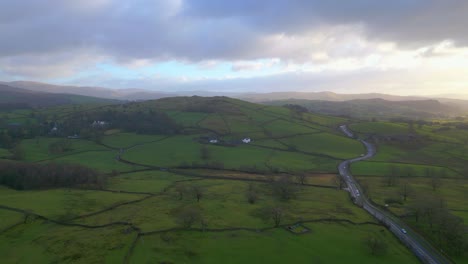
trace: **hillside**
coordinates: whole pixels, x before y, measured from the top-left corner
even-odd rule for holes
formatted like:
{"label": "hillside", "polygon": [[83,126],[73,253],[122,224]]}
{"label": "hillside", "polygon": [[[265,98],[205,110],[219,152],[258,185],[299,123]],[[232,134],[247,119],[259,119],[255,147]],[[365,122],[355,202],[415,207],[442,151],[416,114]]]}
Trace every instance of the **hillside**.
{"label": "hillside", "polygon": [[384,94],[377,93],[349,94],[343,94],[331,92],[275,92],[271,93],[251,93],[240,95],[239,98],[245,100],[253,102],[267,102],[279,100],[290,100],[294,99],[299,100],[313,100],[330,101],[337,102],[361,99],[361,100],[372,99],[377,99],[375,98],[391,101],[426,100],[427,98],[423,97],[409,96],[403,96]]}
{"label": "hillside", "polygon": [[359,99],[355,100],[334,102],[335,101],[304,100],[296,99],[287,100],[267,101],[266,104],[273,105],[280,105],[293,104],[305,107],[312,112],[338,116],[346,116],[354,118],[366,119],[373,118],[383,118],[388,119],[393,118],[416,119],[437,118],[441,118],[463,114],[465,110],[459,105],[455,105],[451,103],[442,103],[436,100],[397,101],[390,101],[382,99]]}
{"label": "hillside", "polygon": [[0,92],[2,96],[0,98],[0,108],[5,109],[25,108],[46,107],[62,105],[73,104],[96,103],[116,103],[116,100],[105,99],[78,95],[66,94],[56,94],[41,92],[32,91],[0,84]]}
{"label": "hillside", "polygon": [[13,87],[39,92],[59,94],[72,94],[84,96],[120,100],[149,100],[173,96],[174,94],[165,93],[140,89],[112,89],[100,87],[79,86],[63,85],[54,85],[45,83],[26,81],[14,81],[12,82],[3,82],[3,84]]}
{"label": "hillside", "polygon": [[[141,263],[155,261],[165,263],[218,263],[224,259],[218,252],[232,252],[233,244],[236,249],[232,256],[233,264],[254,260],[258,261],[307,263],[311,258],[334,264],[345,258],[375,264],[376,258],[364,243],[368,236],[384,242],[390,253],[378,257],[379,263],[417,263],[415,257],[386,229],[362,209],[354,205],[337,174],[337,167],[343,160],[359,156],[366,151],[361,142],[346,136],[338,130],[339,125],[353,121],[349,119],[304,112],[300,109],[256,104],[226,97],[193,97],[164,98],[156,100],[96,106],[66,106],[1,112],[6,124],[23,116],[29,119],[20,125],[6,126],[0,144],[4,160],[0,159],[0,198],[0,253],[8,263],[40,263],[63,262],[95,263],[110,262]],[[267,254],[280,247],[286,252],[280,256]],[[343,250],[336,251],[323,241],[328,241]],[[30,257],[21,255],[27,250],[35,253]],[[260,243],[261,249],[251,250]],[[309,252],[311,245],[318,250]],[[11,157],[21,161],[11,162]]]}

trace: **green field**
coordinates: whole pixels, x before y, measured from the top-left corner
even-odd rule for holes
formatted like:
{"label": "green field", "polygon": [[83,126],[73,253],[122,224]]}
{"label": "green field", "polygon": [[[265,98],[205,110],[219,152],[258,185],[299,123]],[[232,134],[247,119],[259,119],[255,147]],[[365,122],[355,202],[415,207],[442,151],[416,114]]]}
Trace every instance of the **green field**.
{"label": "green field", "polygon": [[[180,232],[168,233],[164,236],[171,238],[166,242],[161,234],[140,237],[130,263],[144,263],[153,261],[179,263],[325,263],[340,263],[344,258],[351,263],[418,263],[417,259],[410,254],[406,249],[400,247],[397,240],[389,233],[385,231],[381,232],[382,228],[370,226],[354,226],[343,224],[314,223],[305,225],[312,231],[303,235],[295,235],[283,229],[277,229],[261,232],[237,231],[215,232]],[[390,248],[384,256],[372,256],[368,254],[367,250],[362,244],[361,240],[370,233],[377,234],[380,238],[388,243]]]}
{"label": "green field", "polygon": [[[448,121],[422,125],[414,125],[411,132],[409,124],[397,124],[385,122],[356,123],[350,127],[358,131],[358,136],[367,138],[377,146],[378,151],[376,156],[368,161],[353,164],[351,168],[354,175],[358,176],[361,183],[366,189],[371,199],[376,203],[382,206],[387,205],[389,210],[401,217],[435,245],[442,248],[447,246],[441,242],[440,235],[432,226],[438,224],[442,226],[444,217],[453,221],[461,221],[460,225],[466,228],[468,221],[466,206],[468,187],[466,182],[468,169],[467,131],[459,128]],[[416,221],[414,208],[423,208],[425,203],[432,203],[439,204],[441,209],[434,205],[434,209],[425,209],[422,218],[427,220]],[[466,254],[459,255],[451,252],[456,263],[468,263]],[[406,202],[402,193],[407,193]],[[389,181],[394,181],[390,185]]]}
{"label": "green field", "polygon": [[[362,144],[341,134],[336,127],[350,120],[309,113],[299,113],[285,107],[259,105],[225,97],[180,97],[115,105],[91,104],[16,111],[5,113],[12,121],[40,116],[41,120],[66,124],[73,115],[83,114],[80,120],[92,120],[93,113],[108,116],[127,113],[164,113],[177,126],[170,132],[147,133],[141,128],[133,130],[125,126],[96,129],[84,122],[82,138],[72,140],[69,149],[60,153],[51,153],[50,145],[65,139],[66,135],[27,136],[17,143],[24,154],[23,163],[59,162],[84,165],[107,177],[107,183],[98,190],[84,186],[20,191],[0,186],[0,233],[0,252],[4,263],[197,263],[339,263],[345,260],[351,263],[417,263],[417,259],[388,231],[362,209],[354,205],[346,191],[337,189],[334,179],[341,161],[361,155],[365,150]],[[466,147],[449,148],[454,143],[433,140],[466,135],[455,131],[438,135],[424,126],[415,130],[425,137],[416,145],[406,146],[392,142],[379,141],[379,154],[370,161],[353,164],[351,171],[369,186],[370,196],[378,204],[395,195],[397,187],[388,188],[380,185],[382,178],[392,172],[394,166],[398,167],[399,179],[411,180],[418,191],[428,191],[427,169],[442,173],[443,186],[436,192],[445,197],[450,208],[457,215],[466,219],[465,196],[467,187],[461,176]],[[361,137],[381,133],[391,136],[408,132],[408,125],[400,123],[367,122],[351,126]],[[371,235],[388,245],[386,252],[380,255],[372,255],[363,240]],[[288,231],[284,226],[301,223],[311,232],[299,235]],[[280,210],[280,223],[274,223],[271,210]],[[11,151],[0,147],[0,157],[7,157]],[[390,208],[399,216],[405,207]],[[247,145],[240,141],[247,136],[253,141]],[[219,139],[218,143],[209,143],[210,138]],[[193,214],[187,221],[184,214]],[[301,185],[300,176],[306,177]],[[430,162],[437,159],[440,163]]]}
{"label": "green field", "polygon": [[138,199],[143,196],[136,194],[113,193],[100,191],[86,190],[60,189],[36,191],[19,191],[0,187],[1,205],[28,211],[54,219],[62,217],[67,217],[76,216],[107,208],[114,204]]}

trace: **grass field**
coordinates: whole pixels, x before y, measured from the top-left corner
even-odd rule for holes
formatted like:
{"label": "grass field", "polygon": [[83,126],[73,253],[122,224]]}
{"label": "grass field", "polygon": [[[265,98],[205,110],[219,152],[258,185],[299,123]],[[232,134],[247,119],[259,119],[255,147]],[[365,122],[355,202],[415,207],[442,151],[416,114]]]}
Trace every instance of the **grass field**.
{"label": "grass field", "polygon": [[37,221],[24,225],[19,226],[7,232],[0,235],[0,251],[3,263],[115,263],[121,262],[132,241],[134,238],[134,234],[125,234],[123,227],[113,227],[94,229],[88,229],[76,227],[63,227],[37,220]]}
{"label": "grass field", "polygon": [[[71,150],[57,154],[49,153],[49,145],[64,138],[43,137],[22,140],[20,145],[28,162],[57,162],[78,163],[108,174],[108,182],[104,190],[62,189],[19,191],[0,187],[0,205],[21,209],[66,223],[30,218],[26,222],[0,233],[0,254],[4,263],[122,263],[127,255],[131,263],[334,263],[346,260],[351,263],[417,263],[413,255],[367,213],[352,203],[347,192],[336,189],[333,179],[342,160],[358,156],[364,152],[362,144],[339,133],[336,126],[349,120],[308,113],[298,113],[284,107],[264,106],[224,97],[207,98],[199,97],[181,97],[108,106],[100,105],[67,106],[36,110],[45,120],[62,122],[72,113],[91,111],[111,111],[133,112],[163,111],[180,126],[179,133],[171,135],[147,135],[132,133],[117,127],[102,132],[102,144],[83,139],[72,141]],[[376,185],[380,175],[387,175],[392,164],[399,166],[401,171],[414,173],[415,184],[424,191],[424,172],[431,166],[438,170],[442,165],[421,162],[421,165],[398,163],[407,150],[398,145],[382,144],[379,148],[379,155],[372,161],[353,165],[353,172],[371,185],[371,197],[380,202],[396,191]],[[465,200],[461,195],[466,186],[449,180],[461,176],[452,170],[445,170],[444,186],[437,192],[448,197],[451,208],[460,216],[466,215],[464,206],[455,206]],[[281,225],[302,222],[311,232],[301,235],[293,234],[282,227],[274,228],[274,220],[264,216],[266,208],[279,207],[282,212]],[[407,133],[408,127],[403,124],[367,123],[355,125],[361,134],[383,132],[388,134]],[[441,149],[463,160],[465,154],[461,148],[444,148],[448,142],[434,142],[417,149],[420,153],[430,153],[418,157],[437,158]],[[380,256],[371,255],[362,239],[373,234],[388,245],[388,251]],[[0,231],[24,219],[24,214],[0,209]],[[201,215],[191,226],[197,230],[185,230],[182,226],[178,214],[188,208],[195,210]],[[275,182],[289,176],[292,183],[282,183],[293,193],[290,199],[281,198],[281,190]],[[12,119],[29,118],[31,111],[8,113]],[[296,176],[305,174],[307,186],[298,184]],[[246,136],[252,138],[252,144],[242,144],[238,141]],[[216,137],[221,144],[209,144],[206,139]],[[254,203],[248,203],[248,197],[253,191],[256,198]],[[422,126],[420,133],[433,134],[430,129]],[[202,194],[199,202],[195,195],[197,188]],[[233,228],[251,230],[235,231],[219,230]],[[132,242],[137,238],[134,251],[130,251]],[[451,137],[451,133],[439,137]]]}
{"label": "grass field", "polygon": [[128,148],[134,146],[134,145],[145,144],[156,141],[160,140],[166,137],[167,136],[161,135],[143,135],[132,133],[118,133],[107,136],[104,136],[103,143],[114,148]]}
{"label": "grass field", "polygon": [[399,193],[403,184],[406,183],[411,187],[411,191],[406,202],[402,204],[395,204],[394,207],[390,207],[391,210],[395,210],[395,213],[399,214],[403,214],[410,204],[419,195],[424,193],[433,195],[443,197],[448,207],[454,214],[459,215],[464,218],[465,223],[468,223],[468,215],[463,213],[467,209],[465,205],[468,198],[468,180],[464,179],[442,179],[440,186],[434,192],[431,185],[431,180],[423,177],[417,178],[402,178],[397,182],[395,186],[386,186],[381,177],[357,177],[361,182],[365,182],[369,187],[369,195],[376,204],[385,205],[385,199],[394,198],[398,200],[402,200],[401,194]]}
{"label": "grass field", "polygon": [[21,142],[21,147],[25,154],[24,160],[29,161],[38,161],[52,159],[68,155],[90,151],[104,151],[109,150],[104,147],[96,144],[96,143],[86,140],[76,139],[78,140],[69,140],[71,143],[71,150],[58,154],[51,154],[49,151],[49,145],[55,142],[60,141],[65,139],[55,138],[48,138],[42,137],[35,139],[26,139]]}
{"label": "grass field", "polygon": [[387,135],[404,134],[408,133],[408,125],[404,124],[385,122],[366,122],[362,123],[351,124],[350,129],[354,132],[358,133],[359,134],[369,134],[373,133],[381,135]]}
{"label": "grass field", "polygon": [[[255,232],[241,231],[213,232],[179,232],[169,233],[164,236],[160,234],[142,237],[138,242],[130,263],[144,263],[152,261],[175,263],[304,263],[338,263],[345,259],[352,263],[419,263],[408,251],[401,247],[394,237],[387,231],[381,228],[372,226],[354,226],[343,224],[314,223],[305,225],[312,231],[303,235],[295,235],[283,229],[277,229],[259,233]],[[376,234],[389,245],[388,252],[382,256],[371,256],[361,241],[368,234]],[[171,238],[168,242],[162,238]]]}
{"label": "grass field", "polygon": [[107,188],[111,190],[121,191],[136,192],[140,192],[157,193],[162,191],[168,187],[176,181],[186,180],[187,178],[182,176],[176,175],[168,172],[158,171],[145,171],[139,172],[125,174],[118,176],[110,178]]}
{"label": "grass field", "polygon": [[345,138],[328,133],[320,133],[316,134],[306,135],[297,136],[285,139],[279,140],[287,145],[293,146],[295,148],[301,151],[314,153],[318,153],[328,155],[340,159],[344,159],[356,157],[365,152],[363,145],[359,142],[351,139]]}
{"label": "grass field", "polygon": [[397,170],[398,177],[403,177],[407,176],[414,177],[425,177],[428,169],[433,171],[441,177],[455,177],[460,178],[460,175],[456,172],[447,168],[435,166],[424,165],[405,163],[378,162],[369,161],[364,161],[352,165],[351,168],[353,174],[356,175],[379,176],[388,176],[392,174],[392,170],[395,169]]}
{"label": "grass field", "polygon": [[140,227],[144,232],[179,227],[171,213],[178,208],[191,205],[200,209],[205,220],[210,228],[222,228],[239,227],[260,228],[269,227],[272,223],[265,222],[255,214],[261,208],[280,204],[285,208],[289,209],[284,221],[294,222],[300,219],[311,220],[325,218],[337,218],[350,219],[357,222],[372,221],[372,218],[363,211],[355,207],[345,208],[345,204],[351,205],[346,192],[323,188],[306,187],[298,191],[297,198],[290,201],[278,201],[272,195],[268,185],[259,183],[255,185],[259,194],[258,202],[252,205],[247,202],[245,195],[248,184],[242,181],[214,180],[209,179],[184,182],[186,186],[198,185],[202,187],[205,194],[199,203],[192,195],[186,195],[180,200],[174,188],[163,179],[159,179],[154,185],[159,184],[159,188],[166,191],[159,195],[150,198],[137,204],[120,207],[111,211],[78,221],[92,225],[100,225],[104,223],[115,221],[130,221]]}
{"label": "grass field", "polygon": [[20,209],[28,211],[54,219],[58,218],[75,216],[103,209],[120,202],[135,200],[142,197],[141,195],[119,193],[117,194],[108,192],[87,190],[61,189],[34,191],[18,191],[2,187],[0,189],[1,205]]}
{"label": "grass field", "polygon": [[5,229],[24,220],[24,215],[20,213],[11,211],[1,210],[0,211],[0,232]]}
{"label": "grass field", "polygon": [[[425,197],[429,199],[441,199],[441,203],[446,204],[450,214],[460,217],[466,227],[468,223],[466,207],[468,196],[468,187],[466,178],[468,167],[467,131],[458,128],[447,123],[418,126],[414,125],[411,132],[408,124],[396,124],[388,122],[357,123],[350,127],[357,130],[359,136],[368,138],[376,144],[378,151],[376,156],[369,161],[353,164],[351,168],[354,175],[358,175],[361,183],[367,187],[370,197],[373,201],[382,206],[388,204],[388,209],[399,216],[405,216],[418,201],[417,197]],[[441,240],[435,234],[430,224],[425,222],[418,222],[412,217],[405,217],[404,220],[415,228],[434,244],[439,245]],[[456,263],[468,263],[467,254],[461,256],[453,255]],[[394,186],[388,187],[387,176],[395,175],[397,180]],[[402,185],[407,185],[410,191],[405,202],[402,195]],[[432,185],[434,174],[436,178],[437,186],[435,190]],[[404,139],[411,133],[412,139]],[[388,136],[395,137],[389,141]]]}
{"label": "grass field", "polygon": [[2,158],[6,158],[10,156],[11,156],[11,152],[7,149],[3,148],[0,148],[0,159]]}

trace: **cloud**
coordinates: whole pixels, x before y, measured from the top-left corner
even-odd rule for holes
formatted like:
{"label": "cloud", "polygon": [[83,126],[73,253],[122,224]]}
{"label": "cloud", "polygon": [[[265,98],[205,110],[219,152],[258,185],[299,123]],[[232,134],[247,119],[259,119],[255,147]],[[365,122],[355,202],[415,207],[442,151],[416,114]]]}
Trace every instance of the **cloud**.
{"label": "cloud", "polygon": [[[382,70],[415,69],[434,57],[447,58],[443,65],[455,65],[457,69],[464,65],[458,61],[450,62],[468,42],[468,2],[463,0],[400,0],[386,1],[364,0],[345,1],[339,0],[244,0],[230,1],[208,0],[87,0],[73,1],[51,0],[17,0],[13,1],[0,1],[0,71],[4,77],[45,79],[74,76],[75,80],[81,79],[83,73],[105,61],[137,71],[158,62],[175,61],[197,65],[208,70],[220,63],[229,63],[234,74],[241,72],[259,72],[272,67],[280,67],[281,82],[273,76],[234,80],[212,81],[219,87],[223,87],[222,82],[251,87],[255,80],[261,87],[278,87],[275,80],[285,89],[287,79],[293,83],[292,87],[305,88],[308,81],[327,88],[319,76],[327,76],[327,72],[333,72],[330,78],[338,78],[337,72],[360,75],[363,70],[378,74]],[[100,77],[96,73],[93,78],[116,78],[119,86],[132,80],[145,87],[163,85],[176,89],[179,84],[171,80],[155,79],[144,76],[140,79],[122,80],[120,76],[104,75]],[[314,80],[295,73],[308,70],[307,76],[314,72]],[[195,86],[209,82],[192,80]],[[366,80],[373,81],[368,73]]]}
{"label": "cloud", "polygon": [[369,37],[393,41],[404,44],[414,44],[421,45],[449,39],[465,44],[468,39],[466,25],[468,21],[466,14],[468,10],[468,2],[463,0],[449,0],[445,1],[433,0],[398,0],[388,1],[358,0],[352,1],[330,0],[326,1],[318,0],[291,0],[257,1],[241,0],[228,2],[212,0],[189,0],[184,10],[189,15],[206,18],[238,17],[260,30],[271,33],[284,32],[291,35],[300,34],[305,31],[321,25],[340,25],[359,24],[365,27]]}
{"label": "cloud", "polygon": [[[269,56],[274,52],[283,52],[280,45],[306,45],[308,40],[305,36],[318,35],[318,30],[330,37],[323,37],[323,41],[334,37],[337,28],[352,30],[359,28],[371,39],[380,39],[402,43],[434,43],[450,38],[456,43],[465,43],[468,37],[466,26],[468,22],[468,1],[407,0],[385,1],[364,0],[352,1],[287,0],[261,1],[240,0],[236,1],[199,0],[98,0],[69,1],[49,0],[18,0],[16,1],[0,1],[0,31],[3,40],[0,44],[0,56],[30,53],[40,53],[78,48],[94,48],[122,60],[147,58],[164,59],[183,59],[197,61],[212,59],[256,59]],[[268,47],[269,40],[278,40],[278,36],[283,36],[283,40],[276,49]],[[303,43],[298,43],[292,39],[301,39]],[[280,54],[287,57],[295,54]],[[300,46],[299,54],[305,48]]]}
{"label": "cloud", "polygon": [[20,55],[18,56],[6,57],[0,58],[0,68],[4,75],[8,75],[12,77],[16,77],[20,78],[26,76],[33,79],[49,78],[70,77],[84,71],[105,59],[105,58],[98,54],[90,53],[89,50],[83,51],[76,50],[72,52],[59,52],[51,54]]}

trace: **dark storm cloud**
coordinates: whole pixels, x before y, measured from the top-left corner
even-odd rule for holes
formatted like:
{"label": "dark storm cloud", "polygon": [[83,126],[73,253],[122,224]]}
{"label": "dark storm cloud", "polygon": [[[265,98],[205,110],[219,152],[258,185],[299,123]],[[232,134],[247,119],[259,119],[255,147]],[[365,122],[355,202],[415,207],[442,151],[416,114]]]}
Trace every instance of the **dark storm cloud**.
{"label": "dark storm cloud", "polygon": [[465,26],[468,22],[468,1],[464,0],[394,0],[390,1],[360,0],[347,1],[343,0],[292,0],[258,1],[241,0],[235,1],[197,0],[189,0],[185,9],[186,14],[201,17],[238,17],[247,21],[253,26],[265,31],[274,32],[299,33],[321,24],[335,25],[340,24],[362,24],[367,28],[370,37],[399,42],[403,44],[419,44],[427,42],[434,42],[449,39],[465,43],[468,39],[468,31]]}
{"label": "dark storm cloud", "polygon": [[468,38],[467,25],[468,1],[458,0],[399,0],[387,1],[365,0],[344,1],[332,0],[280,0],[258,1],[244,0],[230,1],[208,0],[138,0],[132,1],[92,0],[70,1],[48,0],[0,0],[0,57],[53,52],[72,52],[77,49],[89,49],[100,54],[105,54],[117,60],[125,60],[142,58],[159,59],[178,59],[192,61],[215,59],[255,59],[274,55],[275,50],[269,50],[265,37],[272,34],[284,34],[290,36],[298,36],[328,26],[359,24],[364,26],[368,38],[394,41],[401,45],[425,44],[452,39],[461,45],[465,44]]}

